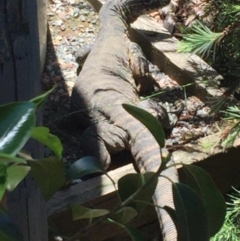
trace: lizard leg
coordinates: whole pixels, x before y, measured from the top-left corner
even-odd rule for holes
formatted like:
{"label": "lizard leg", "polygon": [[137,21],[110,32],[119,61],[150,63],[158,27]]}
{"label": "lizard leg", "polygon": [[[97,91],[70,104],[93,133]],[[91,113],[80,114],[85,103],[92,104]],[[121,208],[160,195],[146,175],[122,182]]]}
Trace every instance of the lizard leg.
{"label": "lizard leg", "polygon": [[159,87],[158,81],[159,79],[159,75],[163,75],[159,69],[156,65],[154,65],[149,61],[148,61],[143,52],[141,48],[137,43],[131,42],[129,44],[129,65],[136,83],[138,91],[140,94],[144,94],[149,93],[153,91],[155,85],[158,89]]}
{"label": "lizard leg", "polygon": [[126,145],[128,138],[128,134],[122,129],[116,126],[112,125],[108,123],[102,123],[92,126],[91,126],[87,129],[85,131],[82,136],[81,145],[84,155],[94,156],[100,160],[98,161],[100,161],[106,170],[109,167],[111,160],[110,154],[118,152],[123,150],[126,149]]}
{"label": "lizard leg", "polygon": [[149,71],[149,65],[148,61],[145,56],[141,48],[137,43],[131,42],[129,44],[129,61],[130,67],[132,71],[134,77],[142,77],[146,75]]}
{"label": "lizard leg", "polygon": [[92,49],[93,44],[88,44],[90,45],[85,45],[79,48],[77,52],[76,51],[75,56],[76,62],[77,62],[79,66],[77,70],[77,76],[81,71],[82,67],[87,57],[91,51]]}
{"label": "lizard leg", "polygon": [[153,91],[155,86],[158,89],[160,89],[177,85],[176,81],[175,81],[171,79],[161,71],[158,67],[147,60],[140,46],[134,42],[130,42],[129,45],[129,64],[130,68],[132,71],[133,77],[136,83],[137,89],[141,96],[150,93]]}
{"label": "lizard leg", "polygon": [[[143,100],[138,103],[137,106],[149,112],[150,113],[159,120],[165,130],[173,128],[176,123],[178,119],[178,117],[176,114],[169,112],[161,105],[158,102],[151,99],[145,99],[147,100]],[[181,110],[183,110],[182,108]]]}
{"label": "lizard leg", "polygon": [[134,79],[139,93],[142,94],[148,93],[153,91],[154,87],[153,83],[151,78],[148,77],[149,69],[149,62],[146,58],[140,46],[134,42],[130,42],[128,51],[129,55],[129,65]]}

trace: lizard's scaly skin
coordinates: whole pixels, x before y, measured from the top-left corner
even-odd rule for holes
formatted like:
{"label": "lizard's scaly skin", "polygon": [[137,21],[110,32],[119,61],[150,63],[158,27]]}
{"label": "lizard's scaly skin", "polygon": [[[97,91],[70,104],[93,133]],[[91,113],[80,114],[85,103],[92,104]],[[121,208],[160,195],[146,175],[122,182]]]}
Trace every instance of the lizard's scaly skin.
{"label": "lizard's scaly skin", "polygon": [[[156,141],[149,131],[139,122],[124,110],[121,105],[123,103],[138,104],[140,101],[137,87],[130,64],[129,57],[129,47],[131,43],[128,37],[128,26],[132,22],[147,9],[153,9],[161,7],[169,3],[169,0],[112,0],[104,4],[100,11],[100,30],[95,43],[79,75],[73,90],[71,101],[72,109],[79,111],[78,116],[83,124],[90,126],[85,132],[82,147],[86,155],[95,155],[102,161],[107,168],[110,162],[110,157],[109,153],[120,151],[124,149],[130,150],[140,171],[142,172],[151,171],[156,171],[161,164],[160,150]],[[178,181],[177,171],[175,167],[171,167],[164,171],[159,178],[157,187],[153,198],[154,202],[157,206],[167,206],[174,208],[172,196],[172,187],[169,178],[174,182]],[[158,216],[161,226],[164,240],[169,241],[177,241],[177,234],[175,226],[168,214],[162,209],[156,208]]]}

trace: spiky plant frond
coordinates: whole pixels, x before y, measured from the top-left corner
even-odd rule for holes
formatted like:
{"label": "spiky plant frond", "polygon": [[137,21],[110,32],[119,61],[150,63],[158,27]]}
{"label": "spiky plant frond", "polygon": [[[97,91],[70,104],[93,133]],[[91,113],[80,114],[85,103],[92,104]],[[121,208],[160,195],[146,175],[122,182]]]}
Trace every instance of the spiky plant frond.
{"label": "spiky plant frond", "polygon": [[236,119],[238,121],[240,121],[240,110],[238,106],[234,105],[233,106],[229,106],[225,111],[220,111],[226,115],[225,119],[227,120],[231,120]]}
{"label": "spiky plant frond", "polygon": [[231,17],[235,15],[236,17],[240,15],[240,5],[238,4],[227,4],[225,3],[223,4],[224,8],[223,14],[227,15],[231,15]]}
{"label": "spiky plant frond", "polygon": [[227,206],[227,211],[224,224],[219,232],[212,238],[211,237],[211,241],[236,241],[240,240],[240,191],[237,190],[233,188],[235,192],[234,194],[228,196],[232,199],[231,200],[230,204],[228,201]]}
{"label": "spiky plant frond", "polygon": [[212,32],[209,28],[201,23],[202,22],[196,21],[198,22],[191,27],[192,33],[190,34],[186,34],[183,36],[183,40],[179,43],[178,48],[178,52],[192,53],[197,54],[203,57],[206,57],[210,55],[211,51],[215,52],[215,48],[217,43],[221,40],[225,33],[221,32],[217,33]]}
{"label": "spiky plant frond", "polygon": [[225,118],[224,119],[229,122],[228,129],[229,129],[223,139],[222,137],[221,146],[225,149],[233,146],[234,142],[239,135],[240,131],[240,111],[239,107],[235,106],[230,106],[224,111],[222,111],[220,112],[225,114]]}

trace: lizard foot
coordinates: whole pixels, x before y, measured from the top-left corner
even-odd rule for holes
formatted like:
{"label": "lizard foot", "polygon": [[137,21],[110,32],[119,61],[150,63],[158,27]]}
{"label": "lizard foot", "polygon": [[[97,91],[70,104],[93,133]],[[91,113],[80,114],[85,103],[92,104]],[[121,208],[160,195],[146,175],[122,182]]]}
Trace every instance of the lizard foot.
{"label": "lizard foot", "polygon": [[82,67],[87,57],[91,51],[93,45],[89,44],[91,45],[85,45],[80,48],[79,49],[75,54],[75,58],[77,63],[78,63],[79,66],[77,70],[77,76],[81,71]]}

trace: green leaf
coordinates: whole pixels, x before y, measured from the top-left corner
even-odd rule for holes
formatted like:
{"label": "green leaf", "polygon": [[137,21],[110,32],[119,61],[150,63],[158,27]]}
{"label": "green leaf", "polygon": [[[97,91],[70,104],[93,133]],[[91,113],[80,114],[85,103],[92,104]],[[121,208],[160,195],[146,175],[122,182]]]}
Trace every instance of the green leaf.
{"label": "green leaf", "polygon": [[204,241],[209,240],[208,227],[208,219],[207,215],[206,210],[198,194],[186,185],[181,183],[173,183],[173,196],[177,221],[178,241]]}
{"label": "green leaf", "polygon": [[90,219],[103,216],[109,213],[109,210],[105,209],[92,209],[88,208],[78,205],[73,204],[70,208],[71,208],[72,213],[73,217],[73,221],[81,219]]}
{"label": "green leaf", "polygon": [[28,166],[13,165],[7,168],[7,182],[6,187],[9,192],[13,191],[16,187],[26,176],[30,170],[31,168]]}
{"label": "green leaf", "polygon": [[187,184],[198,193],[206,209],[208,217],[208,223],[209,233],[211,237],[218,232],[223,225],[226,212],[225,200],[220,192],[217,188],[210,175],[203,169],[197,166],[193,165],[183,165],[183,169],[187,179],[186,185]]}
{"label": "green leaf", "polygon": [[[118,180],[118,193],[122,203],[123,202],[125,201],[129,198],[138,190],[144,185],[145,186],[134,198],[128,205],[129,206],[130,206],[139,212],[140,212],[147,206],[146,202],[151,202],[152,197],[154,193],[157,183],[158,179],[158,175],[154,173],[150,172],[142,174],[140,173],[127,174]],[[141,201],[145,203],[138,202],[136,201]]]}
{"label": "green leaf", "polygon": [[29,139],[31,131],[35,125],[35,107],[33,103],[29,102],[16,102],[0,106],[1,119],[0,120],[0,152],[12,155],[16,155],[20,151],[27,141]]}
{"label": "green leaf", "polygon": [[38,185],[42,192],[44,199],[47,200],[51,198],[57,190],[58,190],[62,187],[65,182],[65,171],[63,162],[56,157],[49,157],[51,158],[47,158],[38,160],[29,160],[29,164],[31,167],[31,171],[33,174],[38,184]]}
{"label": "green leaf", "polygon": [[3,162],[7,164],[11,163],[20,164],[26,164],[26,160],[21,158],[16,157],[8,154],[2,153],[0,153],[0,162],[3,163]]}
{"label": "green leaf", "polygon": [[48,96],[55,88],[54,86],[53,88],[46,92],[41,95],[38,96],[30,100],[30,102],[34,103],[35,104],[37,109],[40,108],[48,97]]}
{"label": "green leaf", "polygon": [[7,165],[4,163],[0,163],[0,184],[2,184],[6,182],[7,178]]}
{"label": "green leaf", "polygon": [[10,217],[2,206],[1,204],[0,211],[0,240],[3,241],[24,241],[22,236],[18,228],[12,218]]}
{"label": "green leaf", "polygon": [[67,179],[68,181],[80,178],[86,175],[92,174],[95,173],[104,173],[106,172],[104,168],[98,159],[92,156],[86,156],[82,158],[81,158],[75,162],[68,168],[67,173]]}
{"label": "green leaf", "polygon": [[7,173],[7,165],[4,163],[0,163],[0,200],[2,200],[4,194],[6,189]]}
{"label": "green leaf", "polygon": [[111,220],[112,219],[117,222],[122,224],[126,224],[127,223],[131,220],[136,216],[137,216],[138,213],[137,212],[134,208],[130,207],[124,207],[122,208],[117,212],[113,215],[111,216]]}
{"label": "green leaf", "polygon": [[5,193],[6,187],[6,183],[0,183],[0,200],[2,200]]}
{"label": "green leaf", "polygon": [[146,241],[146,240],[140,232],[135,228],[130,227],[126,226],[124,226],[125,231],[128,233],[133,241]]}
{"label": "green leaf", "polygon": [[108,221],[117,225],[124,229],[129,235],[133,241],[147,241],[143,236],[137,229],[127,226],[124,225],[113,220],[109,218]]}
{"label": "green leaf", "polygon": [[48,147],[56,154],[58,158],[61,158],[62,154],[63,147],[61,143],[61,142],[58,137],[50,133],[49,129],[45,127],[36,127],[32,130],[31,135],[31,137],[42,143]]}
{"label": "green leaf", "polygon": [[123,108],[129,113],[137,119],[144,125],[145,125],[154,137],[162,149],[165,145],[165,134],[161,124],[155,117],[146,111],[142,109],[132,105],[126,104],[122,104]]}

